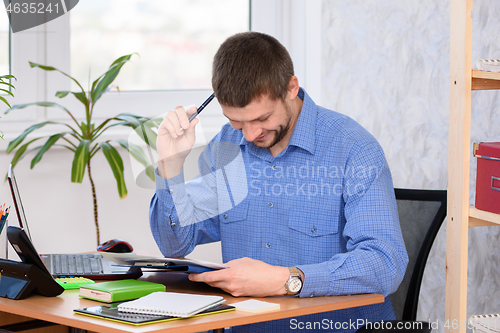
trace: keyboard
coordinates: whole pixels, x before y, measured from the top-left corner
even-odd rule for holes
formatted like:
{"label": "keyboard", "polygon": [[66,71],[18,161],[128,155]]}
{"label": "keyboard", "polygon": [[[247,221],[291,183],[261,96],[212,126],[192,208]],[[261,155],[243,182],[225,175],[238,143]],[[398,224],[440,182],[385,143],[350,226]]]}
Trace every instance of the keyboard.
{"label": "keyboard", "polygon": [[78,276],[96,274],[102,273],[103,270],[101,260],[101,256],[98,254],[53,254],[52,262],[53,264],[53,272],[58,275]]}

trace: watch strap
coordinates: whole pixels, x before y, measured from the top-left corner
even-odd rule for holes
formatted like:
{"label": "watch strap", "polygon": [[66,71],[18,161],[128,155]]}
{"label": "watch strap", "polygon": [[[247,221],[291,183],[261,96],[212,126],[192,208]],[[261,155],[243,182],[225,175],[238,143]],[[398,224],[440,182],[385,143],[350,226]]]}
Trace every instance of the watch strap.
{"label": "watch strap", "polygon": [[[288,267],[290,272],[290,274],[289,278],[285,284],[285,288],[287,293],[287,295],[296,295],[301,292],[300,291],[302,288],[303,281],[297,267]],[[301,287],[299,291],[293,292],[289,290],[289,285],[293,280],[297,280],[300,281]]]}

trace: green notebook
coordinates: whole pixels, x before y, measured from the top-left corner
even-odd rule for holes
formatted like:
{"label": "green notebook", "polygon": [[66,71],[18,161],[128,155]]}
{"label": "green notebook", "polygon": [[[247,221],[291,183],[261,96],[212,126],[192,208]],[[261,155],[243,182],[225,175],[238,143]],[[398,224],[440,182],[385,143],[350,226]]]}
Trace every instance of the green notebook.
{"label": "green notebook", "polygon": [[136,299],[157,291],[165,291],[166,287],[161,284],[145,281],[129,279],[121,280],[106,282],[84,285],[80,287],[80,296],[86,298],[108,303]]}

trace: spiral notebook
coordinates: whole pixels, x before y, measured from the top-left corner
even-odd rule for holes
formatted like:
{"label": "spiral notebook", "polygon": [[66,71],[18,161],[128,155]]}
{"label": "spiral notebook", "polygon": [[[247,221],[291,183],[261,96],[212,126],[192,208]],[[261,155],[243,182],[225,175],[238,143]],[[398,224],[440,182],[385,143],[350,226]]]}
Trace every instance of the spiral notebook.
{"label": "spiral notebook", "polygon": [[167,315],[177,317],[189,317],[216,306],[222,304],[225,300],[222,296],[206,295],[166,292],[154,292],[148,295],[132,301],[122,303],[118,305],[118,311],[122,312],[144,314]]}
{"label": "spiral notebook", "polygon": [[500,333],[500,314],[486,314],[482,315],[474,315],[469,318],[469,323],[472,327],[474,333]]}

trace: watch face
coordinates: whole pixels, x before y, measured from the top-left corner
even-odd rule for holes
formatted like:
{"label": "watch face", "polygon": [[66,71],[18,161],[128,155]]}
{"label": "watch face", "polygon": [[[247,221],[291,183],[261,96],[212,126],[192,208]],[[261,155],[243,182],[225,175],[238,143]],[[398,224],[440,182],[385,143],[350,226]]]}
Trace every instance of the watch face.
{"label": "watch face", "polygon": [[298,293],[300,290],[302,286],[302,282],[298,278],[294,278],[289,281],[288,288],[290,292],[294,293]]}

